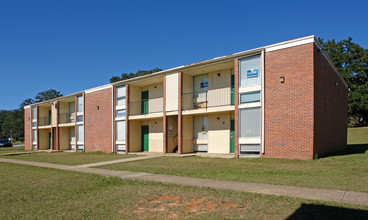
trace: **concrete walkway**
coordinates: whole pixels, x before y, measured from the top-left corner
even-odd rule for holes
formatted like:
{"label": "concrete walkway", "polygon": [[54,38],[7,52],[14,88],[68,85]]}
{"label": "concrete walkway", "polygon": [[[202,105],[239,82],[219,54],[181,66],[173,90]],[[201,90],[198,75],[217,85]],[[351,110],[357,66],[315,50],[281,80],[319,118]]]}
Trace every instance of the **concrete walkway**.
{"label": "concrete walkway", "polygon": [[105,169],[55,164],[39,162],[0,158],[0,162],[3,162],[42,167],[73,171],[85,173],[89,173],[113,177],[118,177],[123,179],[127,179],[149,181],[164,183],[190,186],[201,187],[205,187],[224,190],[230,190],[243,192],[247,192],[271,195],[284,196],[306,199],[339,202],[351,204],[368,205],[368,193],[360,192],[347,191],[327,189],[321,189],[301,187],[254,183],[208,179],[167,175],[125,171],[109,170]]}
{"label": "concrete walkway", "polygon": [[150,159],[158,157],[160,157],[163,155],[148,155],[150,156],[146,156],[134,157],[121,159],[115,160],[106,161],[94,163],[79,165],[77,166],[80,167],[94,167],[106,165],[120,163],[135,161],[142,160]]}

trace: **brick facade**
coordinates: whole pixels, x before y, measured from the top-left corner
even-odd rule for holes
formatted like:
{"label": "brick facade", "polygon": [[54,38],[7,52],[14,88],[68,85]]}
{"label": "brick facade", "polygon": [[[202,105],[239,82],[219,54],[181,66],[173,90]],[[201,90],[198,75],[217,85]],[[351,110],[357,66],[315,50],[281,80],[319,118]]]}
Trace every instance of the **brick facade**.
{"label": "brick facade", "polygon": [[[314,103],[313,105],[314,93],[313,85],[314,79],[313,65],[314,49],[314,43],[310,43],[302,45],[274,51],[265,53],[265,128],[265,153],[261,155],[262,157],[275,158],[306,159],[313,159],[313,154],[314,127],[313,119]],[[285,77],[285,82],[281,84],[280,79],[281,75]]]}
{"label": "brick facade", "polygon": [[314,92],[314,154],[321,156],[346,148],[347,132],[347,89],[342,81],[328,62],[328,61],[315,45],[314,50],[314,84],[315,82]]}
{"label": "brick facade", "polygon": [[101,151],[108,153],[112,152],[112,100],[112,88],[108,88],[90,93],[86,93],[84,102],[85,104],[85,109],[84,113],[85,121],[84,120],[85,135],[84,139],[85,149],[86,152]]}
{"label": "brick facade", "polygon": [[27,108],[25,109],[24,110],[24,136],[25,150],[31,150],[32,146],[32,142],[31,131],[32,133],[31,126],[31,108]]}

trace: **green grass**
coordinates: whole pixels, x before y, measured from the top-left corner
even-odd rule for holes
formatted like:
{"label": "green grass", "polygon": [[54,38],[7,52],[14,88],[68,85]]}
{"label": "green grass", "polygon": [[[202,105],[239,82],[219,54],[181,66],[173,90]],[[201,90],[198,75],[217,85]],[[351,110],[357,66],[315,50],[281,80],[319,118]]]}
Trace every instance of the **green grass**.
{"label": "green grass", "polygon": [[348,144],[367,144],[368,142],[368,127],[361,127],[357,128],[348,128],[348,135],[347,133]]}
{"label": "green grass", "polygon": [[0,155],[3,154],[10,153],[25,152],[27,152],[24,149],[24,147],[2,147],[4,148],[0,148]]}
{"label": "green grass", "polygon": [[52,153],[44,152],[39,152],[32,154],[28,154],[9,156],[5,156],[5,158],[32,161],[51,163],[69,165],[78,165],[92,163],[100,162],[125,158],[136,157],[137,155],[110,154],[99,152],[87,152],[89,153],[81,152],[56,152]]}
{"label": "green grass", "polygon": [[368,145],[351,147],[339,155],[309,161],[280,159],[248,158],[230,159],[212,158],[190,157],[179,158],[177,157],[163,157],[125,163],[106,165],[99,168],[119,170],[143,172],[172,175],[227,180],[297,186],[333,189],[368,192]]}
{"label": "green grass", "polygon": [[199,188],[130,180],[123,180],[116,178],[110,178],[96,175],[5,163],[0,163],[0,219],[138,219],[188,219],[214,219],[235,218],[258,219],[285,219],[292,216],[297,219],[324,219],[328,218],[337,219],[343,217],[347,219],[362,219],[368,214],[368,206],[362,206],[313,201],[284,197]]}

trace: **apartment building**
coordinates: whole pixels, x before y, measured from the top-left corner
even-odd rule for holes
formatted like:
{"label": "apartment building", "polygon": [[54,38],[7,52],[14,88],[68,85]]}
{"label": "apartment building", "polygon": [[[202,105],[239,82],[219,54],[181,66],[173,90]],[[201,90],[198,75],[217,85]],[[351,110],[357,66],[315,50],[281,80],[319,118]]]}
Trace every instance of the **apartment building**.
{"label": "apartment building", "polygon": [[245,156],[272,158],[311,159],[317,154],[322,156],[345,148],[347,131],[347,85],[326,54],[321,49],[314,35],[245,51],[192,64],[169,69],[139,77],[105,85],[25,107],[25,149],[30,150],[54,150],[117,153],[148,152],[185,154],[198,152],[216,154],[231,154],[235,157]]}

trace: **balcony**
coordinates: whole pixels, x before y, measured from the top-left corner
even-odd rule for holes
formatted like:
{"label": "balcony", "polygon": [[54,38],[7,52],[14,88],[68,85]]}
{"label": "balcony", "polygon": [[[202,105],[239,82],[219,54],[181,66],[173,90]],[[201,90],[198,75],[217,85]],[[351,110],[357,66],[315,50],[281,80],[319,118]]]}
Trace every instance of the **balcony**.
{"label": "balcony", "polygon": [[182,110],[206,110],[209,108],[226,106],[230,106],[234,105],[234,89],[230,87],[225,87],[223,88],[213,89],[209,90],[197,91],[185,93],[183,93],[182,102]]}
{"label": "balcony", "polygon": [[61,124],[74,123],[75,121],[75,113],[73,112],[68,112],[66,113],[60,113],[59,116],[59,124]]}
{"label": "balcony", "polygon": [[153,113],[158,113],[163,112],[163,97],[156,97],[158,98],[143,99],[136,101],[129,102],[129,114],[130,116],[145,115]]}
{"label": "balcony", "polygon": [[43,117],[39,117],[38,121],[38,125],[41,126],[47,126],[51,125],[51,117],[49,116],[45,116]]}

